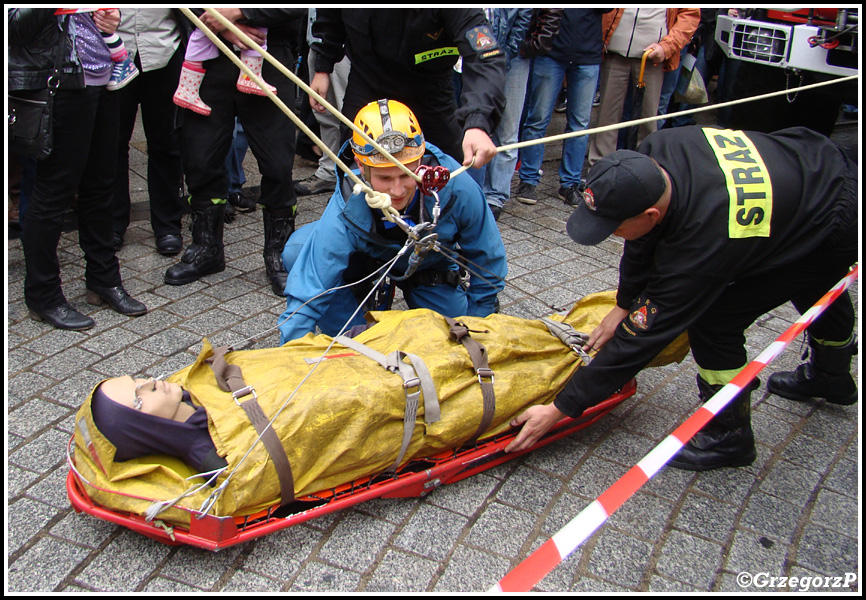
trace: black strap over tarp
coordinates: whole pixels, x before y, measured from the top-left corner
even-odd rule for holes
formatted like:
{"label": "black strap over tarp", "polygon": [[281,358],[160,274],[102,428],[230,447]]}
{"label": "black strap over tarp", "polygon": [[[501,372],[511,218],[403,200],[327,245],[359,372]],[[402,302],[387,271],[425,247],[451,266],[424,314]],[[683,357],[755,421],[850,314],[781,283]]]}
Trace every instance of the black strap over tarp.
{"label": "black strap over tarp", "polygon": [[[279,481],[281,493],[281,506],[288,504],[294,500],[294,480],[290,464],[284,448],[273,428],[269,426],[269,420],[258,403],[254,388],[246,384],[239,366],[230,364],[225,359],[225,354],[232,350],[228,346],[215,348],[213,356],[207,360],[214,372],[218,385],[223,391],[232,393],[235,400],[245,412],[249,420],[259,435],[274,465]],[[249,395],[253,397],[243,402],[238,399]]]}
{"label": "black strap over tarp", "polygon": [[483,409],[481,421],[476,431],[470,439],[469,444],[474,444],[483,433],[490,427],[495,413],[494,373],[489,366],[487,351],[485,347],[469,335],[470,330],[466,325],[451,318],[444,317],[450,328],[448,333],[452,340],[461,342],[467,351],[471,360],[482,391]]}

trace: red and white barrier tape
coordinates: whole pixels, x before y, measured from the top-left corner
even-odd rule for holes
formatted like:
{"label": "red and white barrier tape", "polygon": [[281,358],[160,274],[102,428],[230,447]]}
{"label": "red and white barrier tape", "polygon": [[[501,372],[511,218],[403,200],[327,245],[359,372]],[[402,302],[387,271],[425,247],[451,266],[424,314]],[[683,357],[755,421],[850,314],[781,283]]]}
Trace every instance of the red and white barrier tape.
{"label": "red and white barrier tape", "polygon": [[596,531],[627,500],[652,477],[705,425],[757,376],[760,371],[781,354],[785,347],[807,327],[843,292],[851,285],[858,275],[857,265],[848,274],[807,311],[773,343],[672,433],[557,533],[501,579],[489,592],[528,592],[552,570]]}
{"label": "red and white barrier tape", "polygon": [[55,10],[54,15],[62,15],[82,13],[93,12],[103,10],[114,10],[110,8],[98,8],[92,7],[90,8],[59,8]]}

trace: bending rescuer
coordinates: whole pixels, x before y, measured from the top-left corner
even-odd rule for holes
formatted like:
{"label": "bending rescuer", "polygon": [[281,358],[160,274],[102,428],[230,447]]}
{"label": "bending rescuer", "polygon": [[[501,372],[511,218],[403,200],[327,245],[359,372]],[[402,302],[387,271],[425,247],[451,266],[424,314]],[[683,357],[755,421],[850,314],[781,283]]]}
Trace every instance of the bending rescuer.
{"label": "bending rescuer", "polygon": [[[602,348],[590,365],[580,368],[551,405],[531,407],[512,423],[524,428],[508,450],[524,449],[564,415],[575,417],[626,383],[683,330],[687,330],[698,372],[697,381],[701,401],[709,399],[747,364],[744,330],[762,315],[789,301],[803,313],[849,272],[858,255],[857,168],[830,139],[805,128],[791,128],[769,134],[695,127],[657,131],[640,146],[640,152],[616,151],[592,166],[583,199],[568,221],[567,232],[579,244],[596,245],[612,234],[625,239],[616,306],[591,336],[585,349]],[[857,401],[857,386],[849,371],[852,356],[856,351],[854,307],[846,291],[807,329],[811,358],[794,371],[770,376],[768,391],[792,400],[820,399],[847,406]],[[760,384],[756,382],[733,399],[671,461],[672,466],[695,471],[750,464],[757,456],[750,421],[750,392]]]}
{"label": "bending rescuer", "polygon": [[[317,325],[327,335],[336,335],[358,306],[359,298],[351,289],[344,289],[325,294],[326,290],[359,280],[396,256],[407,240],[408,234],[394,223],[385,219],[381,210],[369,207],[363,193],[354,193],[352,181],[338,170],[336,189],[320,220],[299,229],[286,244],[282,257],[289,275],[286,287],[287,307],[280,320],[281,344],[313,331]],[[486,203],[482,189],[466,174],[451,179],[439,193],[440,211],[435,228],[424,233],[433,233],[449,254],[457,254],[457,247],[472,269],[468,289],[463,288],[457,265],[442,254],[431,249],[411,276],[397,282],[410,308],[428,308],[450,317],[466,315],[484,317],[496,310],[498,293],[503,289],[507,270],[505,250],[496,222]],[[383,99],[369,104],[356,115],[354,123],[384,147],[402,164],[413,171],[420,165],[443,166],[452,171],[460,167],[456,161],[425,140],[420,125],[411,110],[398,101]],[[414,180],[356,134],[350,142],[359,172],[375,191],[389,194],[393,208],[400,212],[403,220],[412,225],[433,221],[434,197],[421,195]],[[410,252],[398,261],[392,273],[398,277],[404,276],[411,256]],[[364,324],[362,310],[349,326]]]}

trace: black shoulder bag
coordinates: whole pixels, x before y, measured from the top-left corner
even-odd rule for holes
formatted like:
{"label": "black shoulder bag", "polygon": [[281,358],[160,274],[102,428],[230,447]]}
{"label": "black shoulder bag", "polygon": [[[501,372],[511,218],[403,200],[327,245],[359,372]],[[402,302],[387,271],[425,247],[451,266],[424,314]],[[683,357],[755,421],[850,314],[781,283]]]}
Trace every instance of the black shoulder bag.
{"label": "black shoulder bag", "polygon": [[[35,90],[17,90],[8,94],[8,142],[10,151],[38,160],[42,160],[49,156],[53,149],[53,100],[60,83],[60,67],[66,45],[61,38],[56,54],[53,72],[48,78],[46,88]],[[64,36],[68,29],[64,28]]]}

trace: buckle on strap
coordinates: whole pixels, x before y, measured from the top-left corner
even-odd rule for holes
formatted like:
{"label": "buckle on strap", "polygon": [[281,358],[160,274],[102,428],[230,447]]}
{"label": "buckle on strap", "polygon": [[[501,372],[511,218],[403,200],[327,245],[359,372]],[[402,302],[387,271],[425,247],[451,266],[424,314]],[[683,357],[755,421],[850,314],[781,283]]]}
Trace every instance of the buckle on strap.
{"label": "buckle on strap", "polygon": [[482,378],[489,378],[490,382],[489,383],[493,384],[495,380],[494,379],[494,372],[492,369],[485,367],[481,367],[476,369],[476,374],[478,378],[479,384],[483,385]]}
{"label": "buckle on strap", "polygon": [[254,388],[249,385],[239,389],[232,392],[232,396],[235,402],[239,407],[241,404],[239,398],[252,394],[253,400],[257,400],[257,395]]}
{"label": "buckle on strap", "polygon": [[403,386],[404,389],[419,387],[421,386],[421,381],[419,377],[415,376],[415,377],[404,379]]}

